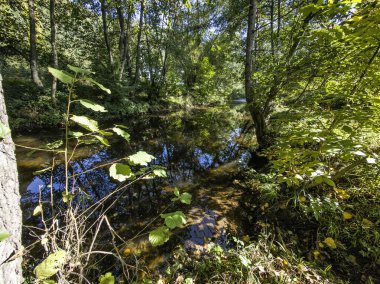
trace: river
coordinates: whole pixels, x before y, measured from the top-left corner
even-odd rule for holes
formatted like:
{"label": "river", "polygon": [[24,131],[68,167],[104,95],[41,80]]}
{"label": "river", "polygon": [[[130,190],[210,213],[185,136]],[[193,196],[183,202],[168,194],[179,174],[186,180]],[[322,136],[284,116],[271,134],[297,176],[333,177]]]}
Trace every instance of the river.
{"label": "river", "polygon": [[[161,116],[147,115],[118,122],[128,127],[131,137],[129,142],[117,138],[111,139],[111,148],[98,145],[87,145],[78,147],[71,168],[77,174],[135,153],[142,150],[156,157],[153,163],[166,167],[168,177],[139,181],[130,186],[124,194],[118,197],[117,204],[108,214],[112,224],[119,236],[126,240],[132,240],[124,250],[127,258],[129,254],[141,258],[147,267],[154,270],[165,262],[164,254],[179,244],[188,250],[198,253],[211,241],[217,243],[222,247],[227,247],[232,236],[242,236],[245,232],[237,210],[242,193],[233,183],[239,168],[245,166],[250,156],[246,146],[250,144],[249,139],[241,135],[242,129],[247,122],[240,105],[233,108],[206,108],[166,114]],[[52,180],[54,192],[59,193],[64,189],[64,168],[62,164],[63,157],[49,152],[34,152],[29,149],[17,147],[16,153],[18,165],[23,212],[24,224],[34,226],[41,226],[39,217],[33,216],[33,211],[40,197],[48,204],[50,199],[50,185]],[[190,205],[172,205],[173,210],[182,209],[186,215],[188,221],[185,227],[175,230],[169,243],[159,248],[150,247],[146,233],[134,239],[138,232],[158,216],[162,210],[171,204],[172,192],[175,187],[181,191],[192,193],[192,201]],[[86,202],[94,202],[115,189],[118,183],[109,177],[108,167],[100,167],[77,177],[77,183],[88,196]],[[16,136],[14,140],[16,144],[32,147],[37,147],[63,138],[63,129]],[[32,230],[27,225],[24,231],[24,243],[32,243]],[[56,166],[52,174],[51,170],[40,173],[36,171],[49,167],[54,159]]]}

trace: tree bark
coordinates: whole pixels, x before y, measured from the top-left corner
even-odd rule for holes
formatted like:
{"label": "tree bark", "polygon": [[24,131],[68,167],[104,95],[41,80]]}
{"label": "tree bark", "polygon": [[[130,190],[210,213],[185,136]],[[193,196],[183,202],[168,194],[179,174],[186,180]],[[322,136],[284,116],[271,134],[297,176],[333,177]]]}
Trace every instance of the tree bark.
{"label": "tree bark", "polygon": [[120,0],[119,5],[117,8],[117,11],[119,22],[120,31],[119,40],[120,66],[119,73],[119,81],[123,81],[122,80],[124,74],[124,70],[127,69],[128,73],[128,77],[131,78],[131,70],[130,61],[129,48],[130,28],[132,16],[132,7],[133,9],[131,2],[128,6],[127,13],[127,23],[125,28],[124,8],[123,10],[122,0]]}
{"label": "tree bark", "polygon": [[[23,282],[21,264],[22,259],[19,257],[9,258],[22,249],[21,244],[22,215],[20,207],[20,202],[19,187],[16,162],[14,151],[14,146],[10,133],[3,139],[0,138],[0,230],[7,230],[12,235],[7,239],[0,242],[0,275],[1,283],[8,284],[15,284]],[[2,87],[2,78],[0,74],[0,122],[7,127],[9,127]]]}
{"label": "tree bark", "polygon": [[43,84],[39,77],[37,62],[37,58],[36,37],[36,26],[35,22],[34,5],[34,0],[28,0],[29,17],[30,35],[30,55],[29,59],[30,63],[31,75],[33,82],[39,87],[43,88]]}
{"label": "tree bark", "polygon": [[[55,10],[55,0],[50,0],[50,17],[51,37],[51,43],[53,62],[53,66],[54,68],[58,68],[58,57],[56,47],[56,31]],[[53,76],[53,78],[51,90],[51,94],[53,101],[55,101],[56,95],[57,85],[57,81],[56,77]]]}
{"label": "tree bark", "polygon": [[141,0],[140,3],[140,13],[139,26],[137,42],[136,61],[135,78],[135,82],[136,84],[139,80],[140,72],[140,62],[141,44],[141,39],[143,23],[144,5],[144,0]]}
{"label": "tree bark", "polygon": [[261,107],[260,106],[258,97],[255,93],[252,79],[253,73],[253,49],[255,45],[255,29],[257,17],[257,0],[250,0],[249,10],[248,15],[248,24],[246,44],[245,76],[245,93],[248,106],[251,115],[254,122],[255,130],[255,134],[260,148],[264,148],[267,144],[267,132],[266,121],[265,116]]}
{"label": "tree bark", "polygon": [[110,43],[108,30],[107,19],[107,15],[105,3],[105,0],[101,0],[101,12],[102,16],[103,32],[107,52],[108,57],[109,65],[110,63],[112,74],[114,70],[113,67],[114,66],[112,49]]}

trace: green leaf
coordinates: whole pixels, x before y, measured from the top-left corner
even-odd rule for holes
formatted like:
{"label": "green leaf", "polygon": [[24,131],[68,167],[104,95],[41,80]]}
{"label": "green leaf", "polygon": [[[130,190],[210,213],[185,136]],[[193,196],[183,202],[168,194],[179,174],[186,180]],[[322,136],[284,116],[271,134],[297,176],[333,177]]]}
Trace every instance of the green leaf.
{"label": "green leaf", "polygon": [[85,107],[94,111],[99,112],[107,112],[107,111],[104,107],[89,100],[83,99],[82,99],[78,101]]}
{"label": "green leaf", "polygon": [[43,210],[41,205],[37,205],[39,206],[36,206],[33,212],[33,216],[36,216],[41,214]]}
{"label": "green leaf", "polygon": [[123,182],[128,179],[132,178],[135,176],[134,174],[128,165],[123,164],[119,163],[116,163],[112,165],[109,170],[110,174],[111,177],[121,182]]}
{"label": "green leaf", "polygon": [[336,186],[333,180],[329,178],[324,176],[323,178],[323,182],[332,187],[336,187]]}
{"label": "green leaf", "polygon": [[122,137],[127,141],[129,141],[130,136],[127,132],[120,128],[116,127],[112,128],[112,130],[117,134]]}
{"label": "green leaf", "polygon": [[74,198],[75,195],[74,194],[70,192],[67,193],[65,192],[62,193],[62,198],[63,202],[67,203]]}
{"label": "green leaf", "polygon": [[48,67],[48,71],[56,78],[62,82],[66,84],[71,84],[75,82],[75,78],[74,76],[70,74],[54,68]]}
{"label": "green leaf", "polygon": [[96,85],[97,86],[102,90],[108,93],[108,94],[112,94],[111,93],[110,89],[106,88],[101,84],[94,80],[94,79],[86,77],[87,78],[83,78],[87,81],[91,83]]}
{"label": "green leaf", "polygon": [[364,157],[368,156],[363,152],[358,150],[358,151],[353,152],[353,154],[359,156]]}
{"label": "green leaf", "polygon": [[128,157],[128,159],[132,164],[136,165],[147,166],[148,163],[152,161],[155,157],[143,151],[140,151],[135,154]]}
{"label": "green leaf", "polygon": [[186,223],[186,217],[182,211],[177,211],[175,212],[164,214],[159,215],[166,220],[165,221],[166,226],[170,228],[170,229],[174,229],[175,227],[179,227]]}
{"label": "green leaf", "polygon": [[9,133],[10,135],[10,130],[6,125],[1,122],[0,123],[0,139],[1,139],[5,138]]}
{"label": "green leaf", "polygon": [[174,195],[178,197],[179,197],[180,193],[181,192],[177,189],[179,188],[174,188]]}
{"label": "green leaf", "polygon": [[56,252],[51,254],[35,268],[34,272],[37,278],[41,280],[46,279],[56,274],[61,268],[64,265],[66,256],[66,252],[64,250],[60,250]]}
{"label": "green leaf", "polygon": [[376,159],[372,158],[366,158],[367,163],[370,164],[376,164]]}
{"label": "green leaf", "polygon": [[73,115],[70,119],[75,122],[79,124],[82,127],[92,132],[95,132],[99,130],[98,123],[94,120],[87,118],[89,117],[83,116],[79,116]]}
{"label": "green leaf", "polygon": [[67,65],[69,69],[76,73],[82,74],[84,75],[88,75],[93,74],[95,73],[89,70],[84,69],[70,65]]}
{"label": "green leaf", "polygon": [[163,169],[155,169],[154,168],[153,173],[156,177],[161,177],[166,178],[167,176],[166,171]]}
{"label": "green leaf", "polygon": [[3,241],[9,238],[11,235],[8,231],[4,230],[1,230],[0,233],[0,241]]}
{"label": "green leaf", "polygon": [[184,192],[186,193],[181,194],[179,197],[180,202],[185,204],[189,204],[191,203],[192,195],[188,193]]}
{"label": "green leaf", "polygon": [[169,228],[165,226],[162,226],[154,230],[149,233],[149,240],[153,247],[155,247],[161,245],[165,243],[169,240],[170,234]]}
{"label": "green leaf", "polygon": [[76,138],[79,138],[84,135],[82,132],[71,132],[70,130],[69,134]]}
{"label": "green leaf", "polygon": [[94,135],[94,137],[98,139],[102,144],[106,146],[110,146],[110,144],[108,140],[104,137],[99,135]]}
{"label": "green leaf", "polygon": [[99,284],[113,284],[115,283],[115,279],[111,272],[107,272],[106,274],[100,276],[99,279]]}

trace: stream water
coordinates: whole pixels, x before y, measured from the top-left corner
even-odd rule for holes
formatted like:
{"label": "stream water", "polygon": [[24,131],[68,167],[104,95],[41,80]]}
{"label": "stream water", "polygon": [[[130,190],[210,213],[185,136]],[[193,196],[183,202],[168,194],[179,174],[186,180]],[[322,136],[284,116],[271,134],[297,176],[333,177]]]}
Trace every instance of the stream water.
{"label": "stream water", "polygon": [[[135,153],[141,150],[155,156],[154,164],[166,167],[168,177],[136,182],[117,201],[115,206],[109,214],[112,225],[121,237],[127,239],[131,238],[162,211],[171,201],[173,188],[177,187],[182,192],[189,192],[193,196],[191,205],[173,205],[172,210],[182,209],[186,215],[188,222],[185,228],[176,230],[168,245],[157,249],[149,245],[146,234],[130,243],[126,254],[142,255],[148,267],[154,268],[165,261],[162,257],[158,258],[155,250],[163,251],[181,243],[187,250],[200,251],[212,240],[224,247],[228,246],[228,235],[243,235],[243,228],[235,209],[239,206],[240,191],[234,187],[234,179],[239,167],[245,165],[249,158],[249,151],[241,145],[249,143],[241,137],[242,128],[246,121],[241,111],[233,108],[204,108],[188,112],[172,113],[162,116],[144,116],[120,122],[128,127],[131,138],[128,142],[114,138],[111,142],[112,146],[107,148],[100,145],[89,145],[78,147],[71,167],[75,173],[80,173],[106,163]],[[63,158],[48,152],[32,152],[28,149],[18,147],[16,151],[22,199],[24,224],[38,224],[39,218],[32,215],[40,194],[48,204],[51,180],[55,193],[64,189],[64,167],[60,164]],[[117,182],[109,178],[108,167],[101,167],[87,173],[78,175],[77,183],[87,194],[87,202],[95,202],[117,187]],[[61,138],[63,131],[57,128],[57,131],[43,132],[27,135],[20,135],[14,138],[16,144],[32,147],[38,147]],[[56,165],[53,175],[48,171],[38,174],[34,173],[51,165],[53,158]],[[24,239],[28,239],[30,232],[25,228]]]}

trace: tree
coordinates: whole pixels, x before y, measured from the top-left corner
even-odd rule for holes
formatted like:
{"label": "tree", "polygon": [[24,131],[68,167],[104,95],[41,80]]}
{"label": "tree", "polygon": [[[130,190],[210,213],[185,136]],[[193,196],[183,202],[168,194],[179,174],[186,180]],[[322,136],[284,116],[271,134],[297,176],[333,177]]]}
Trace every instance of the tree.
{"label": "tree", "polygon": [[2,85],[2,78],[0,74],[0,233],[8,233],[11,235],[6,239],[0,242],[0,278],[2,283],[16,284],[23,282],[21,266],[21,257],[17,254],[22,250],[21,241],[22,216],[20,206],[20,200],[16,161],[14,151],[14,145],[10,134],[7,116]]}
{"label": "tree", "polygon": [[29,36],[30,42],[30,59],[29,57],[30,62],[31,76],[34,83],[39,87],[43,88],[43,84],[41,80],[40,79],[38,70],[37,57],[36,36],[36,25],[35,21],[34,4],[34,0],[28,0],[29,17],[30,37]]}
{"label": "tree", "polygon": [[[56,46],[56,31],[55,10],[55,0],[50,0],[50,18],[51,38],[51,43],[53,62],[53,66],[54,68],[58,68],[58,56]],[[54,76],[53,78],[51,92],[52,99],[55,100],[56,91],[57,87],[57,80]]]}

